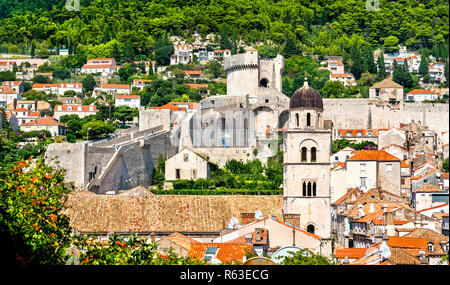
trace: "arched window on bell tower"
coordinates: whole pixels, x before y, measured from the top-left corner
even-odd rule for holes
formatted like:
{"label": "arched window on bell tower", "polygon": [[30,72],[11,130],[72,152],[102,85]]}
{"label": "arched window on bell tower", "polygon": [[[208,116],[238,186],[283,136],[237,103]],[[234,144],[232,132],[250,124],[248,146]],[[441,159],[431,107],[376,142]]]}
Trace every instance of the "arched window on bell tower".
{"label": "arched window on bell tower", "polygon": [[309,196],[310,198],[311,194],[311,182],[308,182],[307,189],[307,196]]}
{"label": "arched window on bell tower", "polygon": [[316,182],[313,182],[313,188],[312,186],[313,190],[313,196],[316,196],[317,192],[316,194]]}
{"label": "arched window on bell tower", "polygon": [[309,113],[307,113],[306,122],[308,127],[311,126],[311,114]]}
{"label": "arched window on bell tower", "polygon": [[303,182],[303,190],[302,188],[303,192],[302,190],[303,194],[302,192],[303,196],[306,196],[306,191],[307,185],[306,187],[306,182]]}
{"label": "arched window on bell tower", "polygon": [[296,120],[296,127],[299,127],[300,123],[299,114],[297,113],[295,114]]}
{"label": "arched window on bell tower", "polygon": [[317,149],[314,147],[312,147],[311,150],[311,162],[316,162],[317,158],[317,153],[316,155]]}
{"label": "arched window on bell tower", "polygon": [[306,162],[307,160],[307,149],[306,147],[302,147],[301,152],[301,160],[302,162]]}

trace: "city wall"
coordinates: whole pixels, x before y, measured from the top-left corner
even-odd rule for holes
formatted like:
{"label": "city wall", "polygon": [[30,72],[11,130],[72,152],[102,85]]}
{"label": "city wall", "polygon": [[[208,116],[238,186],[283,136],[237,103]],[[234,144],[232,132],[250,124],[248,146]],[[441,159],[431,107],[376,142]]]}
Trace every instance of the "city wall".
{"label": "city wall", "polygon": [[323,99],[324,105],[324,119],[332,120],[335,129],[377,128],[388,128],[399,127],[401,123],[409,123],[413,120],[416,122],[420,121],[422,125],[425,125],[437,133],[438,137],[445,131],[449,131],[449,105],[441,103],[440,104],[426,103],[401,103],[399,108],[392,108],[386,105],[382,106],[377,106],[374,104],[369,104],[369,99]]}

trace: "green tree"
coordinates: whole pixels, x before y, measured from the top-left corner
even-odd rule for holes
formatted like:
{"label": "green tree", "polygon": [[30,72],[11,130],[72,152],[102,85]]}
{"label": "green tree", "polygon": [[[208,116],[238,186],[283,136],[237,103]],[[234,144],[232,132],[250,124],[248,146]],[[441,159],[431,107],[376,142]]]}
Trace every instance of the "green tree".
{"label": "green tree", "polygon": [[339,81],[333,81],[329,80],[331,81],[327,81],[324,86],[321,90],[321,94],[326,98],[341,98],[343,95],[345,91],[345,88],[343,84]]}
{"label": "green tree", "polygon": [[384,59],[384,55],[381,53],[378,58],[378,76],[380,80],[385,79],[387,75],[386,70]]}
{"label": "green tree", "polygon": [[69,79],[71,76],[70,72],[67,69],[63,68],[56,68],[55,70],[54,68],[53,74],[52,72],[53,77],[61,80]]}
{"label": "green tree", "polygon": [[99,138],[107,134],[114,132],[115,128],[115,127],[110,124],[109,123],[94,119],[94,120],[84,124],[83,125],[80,131],[80,132],[86,139],[88,135],[90,139]]}
{"label": "green tree", "polygon": [[96,82],[94,76],[91,74],[87,74],[82,80],[83,88],[85,91],[86,92],[93,91],[96,85]]}
{"label": "green tree", "polygon": [[116,107],[114,113],[113,113],[115,118],[119,120],[120,120],[124,125],[126,121],[130,121],[133,120],[134,114],[133,109],[128,106],[125,106],[124,105]]}
{"label": "green tree", "polygon": [[285,39],[285,43],[283,47],[282,54],[285,58],[289,58],[295,55],[299,55],[299,51],[298,48],[293,39],[290,35],[287,35]]}
{"label": "green tree", "polygon": [[396,52],[399,50],[399,39],[395,36],[389,36],[384,39],[384,49],[387,53],[391,53]]}
{"label": "green tree", "polygon": [[290,255],[286,257],[285,257],[281,263],[281,265],[336,265],[336,263],[332,260],[324,256],[317,254],[316,254],[311,251],[307,249],[302,249]]}
{"label": "green tree", "polygon": [[152,184],[154,185],[158,185],[160,186],[165,180],[165,161],[162,155],[162,153],[160,153],[158,157],[157,164],[153,171],[152,178]]}
{"label": "green tree", "polygon": [[421,60],[419,65],[418,72],[421,77],[423,77],[428,74],[428,63],[427,58],[424,52],[422,50],[421,56]]}
{"label": "green tree", "polygon": [[350,59],[349,61],[350,71],[354,76],[356,80],[359,80],[363,72],[363,60],[362,56],[360,52],[360,47],[357,41],[352,46],[350,52]]}
{"label": "green tree", "polygon": [[18,161],[16,165],[7,171],[0,171],[0,226],[1,236],[5,238],[1,242],[13,255],[3,255],[4,260],[21,265],[37,265],[64,264],[66,258],[66,249],[70,244],[71,228],[69,224],[69,218],[62,213],[66,206],[67,195],[69,191],[64,181],[64,171],[55,169],[44,164],[43,160],[39,159],[31,166],[29,161]]}
{"label": "green tree", "polygon": [[445,173],[449,173],[449,158],[446,158],[443,163],[442,169]]}

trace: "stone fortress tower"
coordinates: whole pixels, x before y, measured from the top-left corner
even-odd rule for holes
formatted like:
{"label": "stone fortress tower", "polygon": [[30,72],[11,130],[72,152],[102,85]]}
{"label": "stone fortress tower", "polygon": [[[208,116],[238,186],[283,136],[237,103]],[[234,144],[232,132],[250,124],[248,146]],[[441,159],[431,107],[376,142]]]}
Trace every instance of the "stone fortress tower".
{"label": "stone fortress tower", "polygon": [[284,201],[283,210],[284,214],[293,214],[300,218],[299,227],[304,230],[326,239],[331,236],[331,204],[330,181],[330,166],[329,162],[331,142],[331,129],[324,125],[323,112],[323,103],[322,98],[318,91],[309,87],[306,78],[304,86],[293,93],[290,102],[288,128],[283,134],[284,162],[283,170],[284,182]]}
{"label": "stone fortress tower", "polygon": [[230,57],[225,57],[224,66],[227,76],[227,95],[242,96],[249,95],[250,98],[254,98],[258,96],[259,90],[260,87],[273,89],[281,93],[282,91],[282,73],[284,70],[284,57],[280,55],[273,59],[261,59],[257,50],[251,49],[246,52],[246,53],[234,55]]}

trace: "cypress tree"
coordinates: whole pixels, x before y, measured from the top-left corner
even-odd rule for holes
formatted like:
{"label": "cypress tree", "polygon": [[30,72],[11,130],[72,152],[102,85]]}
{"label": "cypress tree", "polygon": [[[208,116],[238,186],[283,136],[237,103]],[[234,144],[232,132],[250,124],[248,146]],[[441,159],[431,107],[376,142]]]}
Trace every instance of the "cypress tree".
{"label": "cypress tree", "polygon": [[418,72],[421,77],[425,76],[429,72],[428,67],[428,62],[425,54],[422,49],[421,57],[420,66],[419,64]]}
{"label": "cypress tree", "polygon": [[385,79],[387,74],[386,73],[384,58],[384,54],[383,56],[382,52],[378,58],[378,62],[379,78],[381,79]]}
{"label": "cypress tree", "polygon": [[356,42],[351,48],[350,55],[351,63],[352,61],[351,68],[351,72],[354,76],[356,80],[360,79],[363,72],[363,58],[362,58],[358,43]]}

